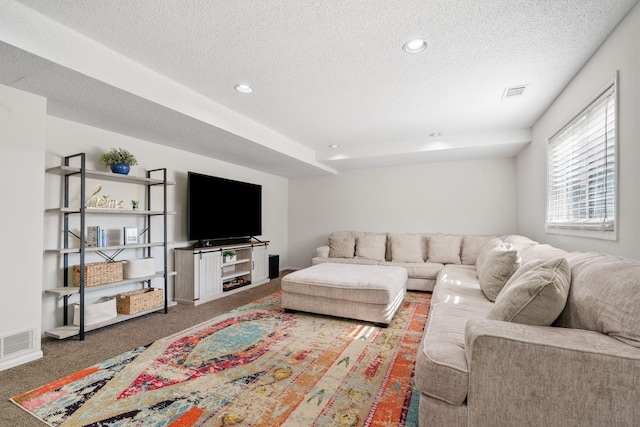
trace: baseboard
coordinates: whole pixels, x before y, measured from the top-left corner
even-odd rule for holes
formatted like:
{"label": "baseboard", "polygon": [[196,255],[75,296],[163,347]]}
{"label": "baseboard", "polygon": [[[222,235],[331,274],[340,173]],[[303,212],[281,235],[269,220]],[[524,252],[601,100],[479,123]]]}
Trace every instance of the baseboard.
{"label": "baseboard", "polygon": [[39,350],[17,356],[9,358],[0,362],[0,371],[1,371],[20,365],[39,359],[43,357],[43,351]]}

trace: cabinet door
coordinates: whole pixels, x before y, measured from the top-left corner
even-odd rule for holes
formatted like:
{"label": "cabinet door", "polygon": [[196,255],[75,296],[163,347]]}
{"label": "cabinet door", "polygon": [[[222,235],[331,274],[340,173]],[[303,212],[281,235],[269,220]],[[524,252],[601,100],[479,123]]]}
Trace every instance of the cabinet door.
{"label": "cabinet door", "polygon": [[259,283],[268,280],[269,273],[268,270],[268,259],[267,246],[265,245],[263,246],[257,246],[253,247],[252,254],[252,283]]}
{"label": "cabinet door", "polygon": [[221,277],[222,259],[220,250],[212,252],[204,252],[194,255],[196,256],[195,299],[204,298],[222,293],[222,281]]}

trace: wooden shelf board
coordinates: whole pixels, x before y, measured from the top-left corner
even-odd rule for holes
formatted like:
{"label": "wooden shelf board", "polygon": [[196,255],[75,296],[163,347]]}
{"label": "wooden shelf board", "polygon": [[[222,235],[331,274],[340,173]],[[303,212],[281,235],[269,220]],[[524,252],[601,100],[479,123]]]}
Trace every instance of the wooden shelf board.
{"label": "wooden shelf board", "polygon": [[229,273],[222,276],[222,280],[223,282],[228,281],[241,276],[250,274],[252,272],[248,271],[236,271],[234,272],[229,272]]}
{"label": "wooden shelf board", "polygon": [[[147,314],[159,311],[164,309],[163,305],[158,307],[138,313],[129,315],[123,314],[118,314],[115,318],[102,322],[97,323],[89,326],[85,326],[85,332],[101,328],[107,326],[125,321]],[[45,335],[58,339],[63,339],[72,337],[79,334],[79,326],[67,325],[45,331]],[[168,307],[175,306],[177,303],[173,301],[168,301]]]}
{"label": "wooden shelf board", "polygon": [[[150,210],[140,210],[120,209],[98,208],[85,208],[85,213],[88,214],[113,215],[163,215],[164,211]],[[50,208],[46,209],[46,213],[59,213],[80,214],[80,208],[64,207],[66,208]],[[176,211],[167,211],[167,215],[177,215]]]}
{"label": "wooden shelf board", "polygon": [[[162,272],[158,272],[155,274],[150,276],[140,277],[141,278],[126,279],[122,281],[115,282],[99,285],[85,287],[85,292],[97,291],[108,288],[115,287],[127,284],[140,282],[158,278],[163,278],[164,276]],[[80,288],[75,286],[69,286],[65,287],[59,287],[45,290],[45,293],[52,294],[60,297],[77,294],[79,293]],[[177,275],[175,271],[169,271],[167,274],[168,277]]]}
{"label": "wooden shelf board", "polygon": [[[104,247],[85,247],[85,252],[90,252],[107,251],[125,249],[133,249],[164,246],[164,242],[153,242],[151,243],[146,243],[126,245],[120,245]],[[79,253],[81,248],[59,248],[57,249],[48,249],[44,251],[47,253],[62,254]],[[167,244],[170,245],[169,241]]]}
{"label": "wooden shelf board", "polygon": [[231,266],[241,264],[248,263],[252,260],[250,259],[237,259],[239,260],[228,262],[223,262],[222,267]]}
{"label": "wooden shelf board", "polygon": [[[163,184],[163,180],[159,179],[142,177],[139,176],[118,174],[110,172],[86,170],[85,174],[87,178],[101,179],[118,182],[140,183],[154,185]],[[58,166],[46,169],[46,172],[61,175],[69,175],[80,174],[80,168],[68,166]],[[175,181],[167,181],[167,185],[176,185]]]}

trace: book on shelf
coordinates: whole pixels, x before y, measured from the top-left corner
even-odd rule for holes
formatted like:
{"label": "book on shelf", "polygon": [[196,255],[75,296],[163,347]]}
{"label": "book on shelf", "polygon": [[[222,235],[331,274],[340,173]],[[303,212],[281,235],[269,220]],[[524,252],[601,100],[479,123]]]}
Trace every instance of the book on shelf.
{"label": "book on shelf", "polygon": [[98,247],[99,245],[100,226],[89,226],[87,227],[86,236],[86,246],[89,247]]}
{"label": "book on shelf", "polygon": [[110,231],[105,229],[100,226],[88,226],[86,233],[86,247],[105,247],[109,246],[112,239],[110,235]]}

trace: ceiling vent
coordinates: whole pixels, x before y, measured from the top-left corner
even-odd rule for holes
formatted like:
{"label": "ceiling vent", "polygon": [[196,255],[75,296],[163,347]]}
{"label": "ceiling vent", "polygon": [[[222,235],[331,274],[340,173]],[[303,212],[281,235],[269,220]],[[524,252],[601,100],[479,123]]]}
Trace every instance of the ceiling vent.
{"label": "ceiling vent", "polygon": [[527,86],[528,85],[517,85],[519,86],[514,86],[506,88],[503,94],[502,99],[505,99],[520,96],[522,95]]}

